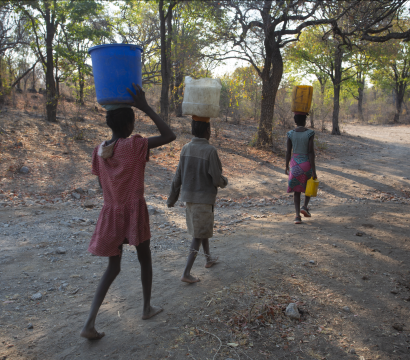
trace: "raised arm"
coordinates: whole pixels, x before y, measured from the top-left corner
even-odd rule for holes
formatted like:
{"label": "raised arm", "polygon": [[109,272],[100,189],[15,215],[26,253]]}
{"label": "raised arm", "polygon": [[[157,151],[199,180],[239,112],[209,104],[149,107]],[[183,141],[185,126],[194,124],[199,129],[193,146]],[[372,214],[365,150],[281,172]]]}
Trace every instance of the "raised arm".
{"label": "raised arm", "polygon": [[148,147],[149,149],[158,147],[164,145],[173,141],[176,139],[176,136],[169,126],[165,123],[162,119],[148,104],[145,97],[145,93],[140,86],[133,83],[133,86],[137,94],[134,94],[128,87],[127,90],[130,93],[134,100],[133,106],[146,113],[153,121],[157,127],[161,135],[148,138]]}

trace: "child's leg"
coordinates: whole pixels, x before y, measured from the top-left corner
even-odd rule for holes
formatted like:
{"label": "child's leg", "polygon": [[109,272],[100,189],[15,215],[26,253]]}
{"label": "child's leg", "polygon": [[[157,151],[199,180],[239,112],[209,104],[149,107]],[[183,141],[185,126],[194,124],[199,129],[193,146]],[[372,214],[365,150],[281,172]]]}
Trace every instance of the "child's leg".
{"label": "child's leg", "polygon": [[158,307],[154,307],[150,305],[151,296],[152,280],[152,264],[150,246],[150,240],[147,240],[139,244],[136,248],[141,269],[141,277],[143,292],[144,303],[142,319],[145,320],[150,318],[161,312],[163,309]]}
{"label": "child's leg", "polygon": [[310,200],[310,197],[309,196],[305,196],[304,207],[307,208],[308,208],[308,204]]}
{"label": "child's leg", "polygon": [[304,216],[305,217],[311,217],[311,215],[308,209],[308,205],[310,198],[310,197],[305,195],[305,199],[304,204],[300,210],[300,211]]}
{"label": "child's leg", "polygon": [[[192,283],[200,281],[199,279],[192,276],[190,274],[191,269],[196,258],[203,239],[197,238],[193,238],[190,249],[190,252],[187,261],[186,267],[184,271],[182,278],[181,276],[181,281]],[[208,246],[208,254],[209,252],[209,244]]]}
{"label": "child's leg", "polygon": [[91,340],[97,340],[102,338],[105,334],[103,332],[99,334],[95,328],[95,322],[97,314],[102,303],[110,286],[120,272],[121,268],[121,255],[109,257],[109,263],[107,269],[101,279],[94,296],[90,311],[89,316],[80,334],[82,336]]}
{"label": "child's leg", "polygon": [[296,217],[300,217],[300,205],[301,193],[299,192],[294,192],[294,204],[296,213]]}
{"label": "child's leg", "polygon": [[218,259],[218,257],[211,257],[210,251],[209,248],[209,240],[207,237],[206,239],[202,239],[202,244],[205,255],[207,261],[205,267],[208,268],[212,267],[217,261]]}

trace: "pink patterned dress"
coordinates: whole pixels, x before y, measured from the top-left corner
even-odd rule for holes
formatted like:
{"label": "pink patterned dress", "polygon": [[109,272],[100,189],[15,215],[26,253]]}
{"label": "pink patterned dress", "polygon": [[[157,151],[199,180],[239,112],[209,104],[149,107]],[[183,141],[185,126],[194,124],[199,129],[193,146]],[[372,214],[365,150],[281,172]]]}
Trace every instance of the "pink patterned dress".
{"label": "pink patterned dress", "polygon": [[290,163],[290,170],[288,180],[288,187],[287,192],[301,192],[305,193],[307,181],[311,178],[313,173],[309,158],[308,151],[309,139],[315,134],[314,131],[309,129],[309,130],[302,132],[297,132],[293,129],[286,134],[292,143],[292,148],[293,154]]}
{"label": "pink patterned dress", "polygon": [[[94,149],[92,157],[92,173],[98,176],[103,190],[104,204],[99,216],[95,230],[88,247],[88,251],[98,256],[115,256],[121,254],[121,245],[125,243],[136,246],[151,237],[148,212],[144,196],[144,175],[148,152],[148,139],[137,135],[124,139],[118,139],[115,144],[105,146],[104,142]],[[102,156],[104,148],[113,147],[108,157]]]}

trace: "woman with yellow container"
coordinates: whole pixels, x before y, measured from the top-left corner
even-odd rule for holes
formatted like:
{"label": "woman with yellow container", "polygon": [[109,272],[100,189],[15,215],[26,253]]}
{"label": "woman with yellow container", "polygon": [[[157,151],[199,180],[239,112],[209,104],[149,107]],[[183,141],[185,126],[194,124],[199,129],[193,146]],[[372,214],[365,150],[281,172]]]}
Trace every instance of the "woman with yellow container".
{"label": "woman with yellow container", "polygon": [[[311,217],[308,207],[310,195],[315,195],[306,192],[307,183],[309,179],[317,179],[315,163],[314,142],[315,131],[306,128],[306,118],[310,109],[313,90],[312,86],[300,86],[295,86],[292,96],[292,111],[295,113],[294,117],[296,128],[287,133],[286,171],[284,172],[289,175],[287,193],[294,192],[294,200],[296,215],[294,222],[296,224],[302,223],[301,214],[307,217]],[[304,205],[300,209],[301,196],[301,192],[305,193],[305,198]]]}

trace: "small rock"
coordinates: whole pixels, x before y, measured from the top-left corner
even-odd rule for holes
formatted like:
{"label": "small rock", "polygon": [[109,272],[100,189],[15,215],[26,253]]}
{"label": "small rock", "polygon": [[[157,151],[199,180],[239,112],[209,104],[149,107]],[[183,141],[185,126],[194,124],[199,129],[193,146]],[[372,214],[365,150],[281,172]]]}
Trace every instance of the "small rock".
{"label": "small rock", "polygon": [[149,205],[147,207],[149,215],[154,215],[158,213],[158,209],[157,211],[153,206]]}
{"label": "small rock", "polygon": [[93,196],[96,195],[97,191],[93,189],[88,189],[87,192],[89,196]]}
{"label": "small rock", "polygon": [[351,311],[350,307],[346,306],[342,308],[342,310],[348,313],[352,312]]}
{"label": "small rock", "polygon": [[81,199],[81,195],[77,192],[72,192],[71,194],[73,198],[78,200]]}
{"label": "small rock", "polygon": [[19,142],[15,143],[15,146],[23,146],[23,143],[22,142]]}
{"label": "small rock", "polygon": [[33,327],[32,323],[30,323],[27,325],[27,329],[33,329]]}
{"label": "small rock", "polygon": [[350,349],[349,353],[350,351],[350,354],[356,354],[356,353],[355,349]]}
{"label": "small rock", "polygon": [[356,232],[355,236],[356,234],[356,236],[360,236],[360,237],[364,235],[364,233],[362,232]]}
{"label": "small rock", "polygon": [[22,166],[19,171],[20,173],[25,174],[29,173],[29,168],[25,166]]}
{"label": "small rock", "polygon": [[367,276],[363,276],[362,279],[364,280],[368,280],[371,279]]}
{"label": "small rock", "polygon": [[65,283],[61,284],[58,290],[61,291],[65,291],[67,287],[69,284],[68,283]]}
{"label": "small rock", "polygon": [[55,288],[53,287],[51,287],[47,289],[48,292],[55,291]]}
{"label": "small rock", "polygon": [[286,315],[292,319],[300,319],[300,313],[299,313],[297,305],[294,303],[290,303],[287,307],[285,313]]}
{"label": "small rock", "polygon": [[38,293],[36,293],[31,296],[31,300],[35,301],[40,300],[42,299],[42,295],[39,291]]}
{"label": "small rock", "polygon": [[89,199],[84,202],[84,207],[87,208],[92,208],[96,205],[94,201],[95,200]]}
{"label": "small rock", "polygon": [[56,254],[64,254],[66,253],[66,249],[62,247],[58,247],[56,250]]}
{"label": "small rock", "polygon": [[84,190],[80,187],[78,188],[76,188],[75,191],[76,192],[80,194],[84,194]]}
{"label": "small rock", "polygon": [[400,324],[396,324],[398,323],[392,325],[392,326],[395,330],[399,331],[403,331],[403,326]]}
{"label": "small rock", "polygon": [[266,181],[262,181],[261,184],[268,184],[268,182]]}
{"label": "small rock", "polygon": [[314,265],[315,263],[315,261],[314,260],[310,260],[309,263]]}
{"label": "small rock", "polygon": [[395,295],[398,294],[398,291],[395,289],[391,290],[390,292]]}

